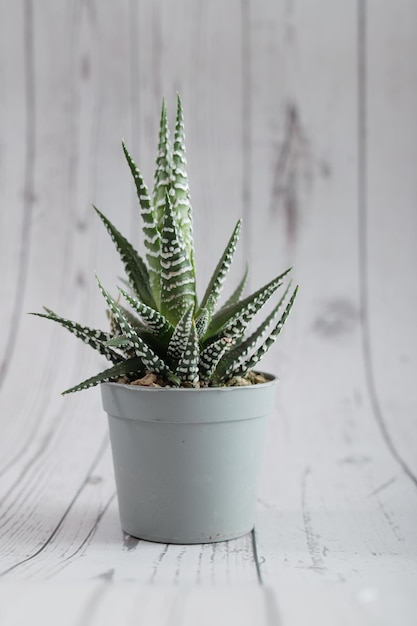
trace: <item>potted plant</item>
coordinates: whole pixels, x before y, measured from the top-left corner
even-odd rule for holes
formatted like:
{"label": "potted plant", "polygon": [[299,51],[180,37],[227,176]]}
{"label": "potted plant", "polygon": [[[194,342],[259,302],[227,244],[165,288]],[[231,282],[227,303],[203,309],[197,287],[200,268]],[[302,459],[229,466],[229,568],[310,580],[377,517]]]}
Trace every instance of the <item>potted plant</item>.
{"label": "potted plant", "polygon": [[103,355],[113,365],[63,393],[70,393],[101,384],[103,405],[108,416],[121,522],[124,531],[139,538],[170,543],[202,543],[230,539],[246,533],[253,529],[257,479],[260,467],[266,418],[273,405],[275,377],[252,370],[275,341],[292,307],[297,289],[289,295],[289,284],[272,310],[252,332],[247,334],[248,326],[258,312],[285,282],[289,269],[249,296],[242,297],[248,271],[223,306],[218,306],[219,297],[236,248],[242,221],[237,222],[200,303],[197,298],[190,198],[186,167],[182,104],[178,96],[174,140],[171,146],[165,101],[162,107],[153,194],[149,193],[140,172],[124,144],[123,151],[135,182],[141,212],[147,263],[108,219],[94,207],[120,254],[127,276],[127,288],[119,287],[119,295],[115,300],[97,279],[98,285],[106,302],[110,328],[108,332],[90,328],[64,318],[45,308],[45,312],[36,314],[58,323]]}

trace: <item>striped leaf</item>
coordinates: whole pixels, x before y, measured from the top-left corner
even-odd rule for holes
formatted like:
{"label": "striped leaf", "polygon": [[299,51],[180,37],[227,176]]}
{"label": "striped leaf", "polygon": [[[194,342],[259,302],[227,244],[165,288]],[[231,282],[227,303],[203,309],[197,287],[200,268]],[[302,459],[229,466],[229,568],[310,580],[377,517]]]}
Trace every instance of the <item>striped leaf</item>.
{"label": "striped leaf", "polygon": [[99,287],[107,303],[115,318],[120,326],[122,333],[131,343],[137,357],[141,359],[147,370],[157,373],[166,374],[170,371],[168,367],[164,362],[137,333],[124,314],[116,303],[103,287],[98,279],[97,280]]}
{"label": "striped leaf", "polygon": [[193,238],[192,215],[188,178],[186,167],[184,124],[182,104],[179,95],[177,95],[177,110],[175,132],[172,159],[172,181],[169,192],[177,226],[186,248],[187,254],[194,269],[194,249]]}
{"label": "striped leaf", "polygon": [[280,312],[285,302],[291,286],[291,284],[289,284],[280,300],[263,322],[259,326],[248,338],[243,341],[237,343],[220,363],[216,370],[216,376],[222,379],[229,379],[239,367],[240,363],[253,351],[258,343],[265,334]]}
{"label": "striped leaf", "polygon": [[62,393],[63,395],[87,389],[101,383],[115,381],[122,376],[134,374],[137,379],[145,374],[146,369],[143,363],[139,357],[135,357],[125,360],[113,366],[67,390]]}
{"label": "striped leaf", "polygon": [[106,227],[120,255],[132,288],[140,299],[146,304],[152,308],[156,308],[156,304],[151,290],[149,276],[147,268],[144,262],[137,252],[129,242],[95,206],[94,208]]}
{"label": "striped leaf", "polygon": [[165,101],[163,98],[161,113],[159,135],[158,152],[155,171],[153,195],[154,217],[157,228],[161,233],[163,226],[166,201],[166,197],[169,192],[170,186],[170,182],[172,171],[172,159],[170,141],[170,135]]}
{"label": "striped leaf", "polygon": [[246,265],[245,273],[244,273],[243,277],[238,285],[234,291],[228,299],[221,308],[224,309],[229,307],[239,301],[244,291],[246,285],[248,274],[248,265]]}
{"label": "striped leaf", "polygon": [[134,298],[120,288],[121,293],[130,305],[142,318],[155,336],[162,339],[168,335],[171,336],[174,331],[173,327],[164,316],[152,308],[147,306],[140,301]]}
{"label": "striped leaf", "polygon": [[174,218],[171,203],[167,195],[165,218],[161,242],[161,304],[160,311],[175,327],[185,310],[196,304],[195,279],[195,273],[190,260],[187,255],[184,243],[178,231]]}
{"label": "striped leaf", "polygon": [[96,350],[115,364],[124,358],[108,346],[108,342],[111,337],[111,334],[84,326],[65,318],[61,317],[45,307],[46,314],[38,313],[31,313],[32,315],[51,320],[58,323],[84,342],[91,347]]}
{"label": "striped leaf", "polygon": [[210,380],[217,367],[220,360],[228,349],[229,351],[232,340],[222,336],[220,339],[209,345],[201,352],[199,364],[200,376],[202,380]]}
{"label": "striped leaf", "polygon": [[192,323],[186,347],[175,372],[182,382],[187,382],[194,385],[198,383],[199,379],[199,343],[194,321]]}
{"label": "striped leaf", "polygon": [[131,346],[131,342],[126,336],[122,335],[118,335],[113,337],[106,343],[107,346],[119,348],[128,348]]}
{"label": "striped leaf", "polygon": [[254,293],[246,298],[226,308],[222,309],[214,316],[206,334],[205,338],[209,338],[219,333],[220,331],[230,337],[238,336],[247,326],[262,307],[278,288],[283,284],[283,280],[291,268],[274,279]]}
{"label": "striped leaf", "polygon": [[242,221],[238,220],[231,237],[217,265],[211,278],[200,306],[201,314],[210,320],[217,303],[219,297],[227,274],[230,268],[236,248],[239,237]]}
{"label": "striped leaf", "polygon": [[131,172],[134,179],[141,211],[143,222],[144,243],[147,250],[146,255],[149,267],[150,284],[156,303],[160,304],[160,264],[159,260],[160,246],[160,233],[157,228],[152,202],[142,175],[123,142],[122,141],[123,150]]}
{"label": "striped leaf", "polygon": [[196,320],[196,329],[199,339],[202,339],[206,332],[210,321],[210,316],[208,311],[205,307],[201,312]]}
{"label": "striped leaf", "polygon": [[[118,300],[116,302],[119,308],[134,329],[139,334],[148,330],[146,325],[128,309],[121,305]],[[122,332],[119,326],[117,325],[119,331],[118,335]]]}
{"label": "striped leaf", "polygon": [[243,376],[253,369],[275,341],[279,334],[291,310],[298,291],[298,286],[294,291],[281,318],[262,345],[258,348],[254,354],[243,362],[237,369],[233,370],[233,376]]}
{"label": "striped leaf", "polygon": [[[140,319],[133,314],[130,309],[126,308],[117,301],[116,302],[118,307],[135,331],[138,336],[158,354],[162,353],[163,354],[166,349],[167,339],[166,337],[160,337],[153,333],[151,329]],[[129,357],[136,355],[134,349],[125,347],[124,352]],[[118,330],[115,334],[120,336],[124,333],[115,319],[113,326]]]}
{"label": "striped leaf", "polygon": [[193,307],[189,307],[183,314],[175,328],[174,332],[170,340],[168,347],[168,355],[174,362],[178,363],[181,359],[186,348],[189,339],[193,318]]}

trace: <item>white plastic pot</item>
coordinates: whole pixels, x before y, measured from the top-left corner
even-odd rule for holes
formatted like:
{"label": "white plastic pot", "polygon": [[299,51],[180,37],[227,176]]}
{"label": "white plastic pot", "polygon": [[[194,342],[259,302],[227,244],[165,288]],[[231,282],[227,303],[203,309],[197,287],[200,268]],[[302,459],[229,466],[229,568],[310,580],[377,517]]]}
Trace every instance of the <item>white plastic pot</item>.
{"label": "white plastic pot", "polygon": [[101,385],[103,406],[108,415],[110,434],[122,529],[127,533],[136,537],[157,542],[186,544],[222,541],[243,535],[253,529],[258,478],[261,465],[266,421],[274,403],[275,379],[271,375],[267,383],[252,386],[198,389],[155,388],[107,383]]}

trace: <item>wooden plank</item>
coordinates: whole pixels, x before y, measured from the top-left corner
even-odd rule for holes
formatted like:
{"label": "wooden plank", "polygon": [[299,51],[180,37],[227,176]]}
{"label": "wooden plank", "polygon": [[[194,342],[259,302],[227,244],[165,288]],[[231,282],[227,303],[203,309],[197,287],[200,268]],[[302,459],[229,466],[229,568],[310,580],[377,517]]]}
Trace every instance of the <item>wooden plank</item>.
{"label": "wooden plank", "polygon": [[[270,29],[275,28],[275,37],[270,33],[265,46],[255,30],[253,35],[260,52],[252,71],[265,90],[253,94],[253,145],[267,140],[273,120],[277,124],[281,115],[281,141],[277,151],[276,167],[272,172],[268,157],[255,147],[253,179],[262,212],[254,224],[253,251],[257,245],[272,251],[265,264],[268,269],[273,259],[286,257],[295,265],[301,293],[277,355],[267,357],[283,377],[275,417],[271,420],[261,492],[261,506],[257,527],[258,561],[263,582],[279,586],[282,610],[292,612],[295,595],[289,591],[296,588],[302,595],[317,587],[324,596],[328,585],[391,586],[393,595],[417,573],[415,516],[417,511],[416,490],[391,455],[380,434],[369,395],[362,354],[361,302],[359,298],[358,199],[357,158],[358,154],[357,57],[351,41],[356,41],[358,16],[355,5],[336,6],[327,1],[321,7],[327,22],[319,21],[315,32],[314,8],[306,3],[293,5],[285,27],[289,34],[284,50],[274,44],[283,28],[280,10],[264,19]],[[292,71],[279,108],[272,77],[279,59]],[[302,158],[308,159],[313,177],[307,192],[299,169]],[[268,194],[277,200],[277,213],[269,212]],[[375,274],[373,284],[385,285],[383,272]],[[286,114],[285,97],[292,103],[292,115]],[[256,277],[263,272],[255,254]],[[379,310],[381,322],[390,320]],[[256,184],[257,177],[269,184]],[[273,179],[282,176],[279,186]]]}
{"label": "wooden plank", "polygon": [[134,584],[110,584],[104,580],[95,583],[64,585],[55,583],[19,584],[0,585],[0,617],[4,626],[24,626],[29,620],[36,625],[52,626],[58,622],[64,626],[105,626],[117,623],[124,626],[134,623],[155,626],[180,623],[186,626],[198,623],[204,626],[225,626],[231,623],[248,624],[294,626],[303,626],[312,620],[325,626],[358,624],[366,626],[388,626],[398,619],[398,606],[401,606],[401,623],[410,626],[415,623],[413,609],[409,601],[416,588],[409,585],[404,589],[395,592],[395,605],[390,601],[392,595],[383,595],[380,590],[372,588],[356,591],[338,587],[319,591],[315,589],[300,596],[300,590],[292,589],[290,607],[284,611],[278,607],[282,593],[270,588],[236,586],[219,588],[201,587],[159,587],[151,586],[139,587]]}
{"label": "wooden plank", "polygon": [[318,623],[324,626],[360,624],[367,626],[388,626],[400,619],[405,626],[411,626],[415,621],[415,605],[413,598],[415,587],[411,582],[401,587],[393,589],[390,585],[383,588],[373,586],[358,588],[350,586],[323,586],[315,585],[303,587],[297,585],[284,589],[277,589],[274,597],[280,621],[270,623],[278,623],[284,626],[302,626],[309,623]]}
{"label": "wooden plank", "polygon": [[16,348],[16,343],[22,315],[23,299],[27,283],[28,265],[27,248],[30,241],[34,202],[33,176],[34,156],[34,135],[32,127],[34,108],[33,64],[30,60],[32,41],[30,26],[30,16],[21,4],[17,4],[10,10],[3,5],[0,9],[0,76],[2,87],[0,95],[0,200],[1,204],[0,219],[0,265],[4,278],[2,304],[0,308],[1,337],[0,342],[0,389],[5,383]]}
{"label": "wooden plank", "polygon": [[[180,623],[186,626],[193,625],[197,622],[203,626],[216,625],[223,626],[235,622],[244,626],[256,623],[262,626],[275,622],[269,622],[263,591],[258,588],[228,588],[218,589],[137,587],[137,585],[110,585],[104,581],[96,584],[64,586],[55,584],[27,586],[17,586],[8,585],[0,588],[2,625],[7,626],[20,626],[27,623],[29,615],[32,623],[50,626],[58,621],[65,626],[93,626],[97,625],[106,626],[116,622],[122,626],[134,623],[155,626]],[[67,610],[62,611],[63,605]]]}
{"label": "wooden plank", "polygon": [[[40,310],[44,303],[72,317],[86,308],[86,298],[82,299],[81,279],[73,259],[80,261],[87,258],[93,246],[73,237],[80,225],[73,211],[73,202],[78,191],[87,195],[86,184],[82,181],[77,185],[77,149],[78,125],[73,122],[77,115],[74,100],[76,88],[73,84],[68,59],[74,53],[71,32],[75,22],[63,9],[57,10],[56,3],[44,3],[40,9],[27,2],[25,6],[26,36],[33,49],[26,60],[26,73],[36,72],[36,84],[33,88],[33,99],[36,104],[34,124],[36,130],[32,170],[37,201],[33,209],[28,274],[20,318],[25,310]],[[51,325],[25,316],[20,323],[20,331],[9,373],[8,383],[1,396],[3,441],[4,446],[1,469],[3,476],[11,472],[12,480],[6,477],[8,490],[13,481],[30,471],[31,463],[39,457],[51,443],[62,418],[59,392],[67,386],[68,373],[72,367],[80,367],[75,361],[76,344]],[[24,41],[10,42],[9,63],[18,53]],[[12,111],[15,99],[19,103],[21,95],[17,89],[9,106]],[[85,110],[90,110],[91,92],[87,90]],[[12,152],[14,169],[19,172],[20,164]],[[23,383],[28,390],[24,393],[18,393]],[[7,18],[4,25],[13,30]],[[84,171],[85,163],[80,162],[80,169]],[[95,455],[93,443],[90,455]],[[65,44],[69,41],[69,53]]]}
{"label": "wooden plank", "polygon": [[415,383],[417,336],[415,329],[415,313],[417,305],[417,282],[415,278],[417,263],[417,248],[415,244],[415,235],[417,231],[417,186],[415,174],[415,164],[417,156],[417,123],[414,113],[417,103],[417,8],[414,3],[405,0],[380,10],[379,3],[370,0],[367,5],[367,17],[363,35],[366,46],[366,74],[364,78],[363,101],[366,124],[363,143],[365,175],[363,189],[361,222],[362,232],[362,277],[366,294],[364,305],[366,328],[365,353],[368,377],[376,416],[383,437],[400,470],[405,472],[417,489],[417,422],[416,418],[417,394]]}
{"label": "wooden plank", "polygon": [[[230,163],[241,142],[240,118],[234,113],[240,96],[240,73],[229,87],[231,106],[218,116],[218,97],[206,98],[207,81],[198,77],[199,65],[186,63],[178,75],[175,60],[197,56],[208,65],[214,48],[219,59],[228,55],[228,30],[236,20],[237,2],[225,11],[226,22],[217,23],[216,6],[206,10],[201,3],[196,16],[200,29],[207,18],[211,37],[200,40],[191,27],[184,6],[178,14],[168,7],[144,3],[138,16],[131,2],[104,9],[83,2],[66,8],[50,1],[32,7],[31,19],[36,73],[36,148],[35,187],[39,195],[33,227],[28,288],[24,304],[36,311],[44,304],[66,316],[98,327],[104,320],[104,309],[92,274],[96,266],[105,286],[115,284],[121,269],[108,237],[89,205],[94,201],[127,235],[139,226],[136,206],[129,215],[133,185],[120,148],[121,137],[139,137],[145,169],[153,166],[161,94],[144,89],[149,52],[147,37],[156,37],[150,48],[155,52],[160,44],[156,30],[161,27],[170,33],[169,48],[162,44],[160,78],[174,107],[178,76],[183,87],[191,147],[190,162],[214,179],[225,173],[221,162],[212,156],[228,145],[227,157]],[[6,390],[1,397],[3,420],[0,443],[2,506],[0,514],[0,575],[4,581],[55,578],[62,581],[98,578],[112,572],[115,580],[134,580],[145,583],[196,583],[257,582],[250,536],[218,546],[184,547],[147,544],[123,537],[119,525],[110,452],[106,443],[106,426],[97,390],[62,399],[59,392],[98,369],[103,362],[59,328],[35,318],[26,318],[20,329],[19,344]],[[240,164],[232,163],[238,183],[232,188],[225,179],[212,186],[212,193],[225,189],[233,209],[224,221],[231,228],[239,209]],[[200,107],[186,107],[187,93],[196,98],[193,85],[201,79]],[[227,79],[227,73],[219,74],[212,69],[213,92]],[[206,223],[196,224],[196,238],[207,240]],[[202,265],[207,277],[217,260],[202,257]],[[15,396],[21,380],[30,380],[29,392]],[[223,208],[218,204],[208,224],[223,219]],[[239,61],[239,46],[231,49],[228,67]],[[137,19],[139,38],[133,41],[132,19]],[[197,183],[196,203],[209,201],[201,192]],[[170,32],[175,17],[183,37]],[[214,229],[209,237],[213,248],[218,232]],[[217,243],[219,255],[228,233]],[[26,356],[28,352],[36,356],[36,366]],[[154,24],[149,36],[146,32],[146,23]],[[139,67],[139,75],[131,82],[134,69]],[[213,133],[209,121],[218,120]],[[196,146],[203,132],[203,148]]]}
{"label": "wooden plank", "polygon": [[[225,3],[218,0],[208,3],[202,1],[173,3],[146,0],[133,16],[137,19],[132,53],[137,74],[133,81],[134,101],[138,103],[138,110],[133,113],[137,159],[142,165],[147,181],[152,179],[161,98],[165,95],[172,122],[175,114],[175,92],[179,92],[183,98],[186,132],[188,168],[194,216],[194,230],[199,290],[202,294],[237,220],[242,214],[242,184],[243,176],[242,143],[243,139],[242,116],[242,45],[241,6],[237,0]],[[244,249],[239,246],[228,284],[230,291],[241,276],[245,260]]]}

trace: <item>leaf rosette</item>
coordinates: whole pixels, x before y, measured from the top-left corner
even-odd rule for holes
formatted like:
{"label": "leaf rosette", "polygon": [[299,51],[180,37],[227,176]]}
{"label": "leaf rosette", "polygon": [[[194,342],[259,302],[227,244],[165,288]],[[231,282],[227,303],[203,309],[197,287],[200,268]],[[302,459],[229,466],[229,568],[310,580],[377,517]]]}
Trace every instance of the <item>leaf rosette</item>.
{"label": "leaf rosette", "polygon": [[[133,382],[153,373],[161,385],[192,387],[223,386],[236,379],[255,380],[250,374],[278,336],[292,308],[297,291],[287,281],[290,270],[281,274],[252,294],[242,298],[247,278],[248,269],[227,301],[219,307],[220,296],[237,247],[242,223],[238,221],[215,268],[201,302],[197,298],[191,203],[186,165],[183,108],[178,95],[174,137],[171,145],[166,106],[163,100],[153,190],[150,194],[140,171],[124,143],[122,147],[136,188],[140,209],[146,259],[142,258],[134,247],[100,210],[94,208],[116,247],[125,269],[127,289],[119,288],[118,298],[113,298],[97,278],[98,286],[105,300],[110,324],[110,331],[97,330],[61,317],[49,309],[35,314],[57,323],[102,354],[112,365],[63,393],[78,391],[109,381]],[[248,327],[260,311],[286,282],[283,294],[267,316],[251,333],[247,334]]]}

